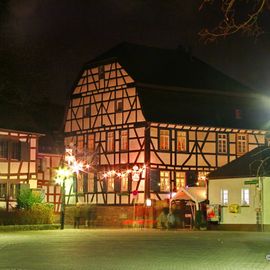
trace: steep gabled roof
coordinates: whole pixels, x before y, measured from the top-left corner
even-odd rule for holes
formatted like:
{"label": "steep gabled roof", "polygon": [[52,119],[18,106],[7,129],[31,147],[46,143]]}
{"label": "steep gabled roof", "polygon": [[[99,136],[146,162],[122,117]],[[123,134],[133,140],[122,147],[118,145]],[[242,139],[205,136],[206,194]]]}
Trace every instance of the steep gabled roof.
{"label": "steep gabled roof", "polygon": [[[252,90],[198,59],[192,56],[182,49],[177,49],[173,50],[150,47],[128,43],[121,43],[88,63],[86,66],[92,66],[111,61],[118,61],[135,81],[138,91],[143,112],[147,121],[165,123],[232,128],[251,129],[267,129],[269,124],[268,119],[270,119],[270,110],[263,106],[258,95]],[[239,113],[238,117],[235,116],[238,111]]]}
{"label": "steep gabled roof", "polygon": [[252,90],[243,85],[207,64],[192,56],[182,48],[176,49],[166,49],[146,46],[124,42],[114,47],[96,58],[90,62],[100,61],[111,58],[116,58],[120,63],[128,72],[136,82],[164,86],[171,86],[196,89],[204,89],[220,91],[250,91]]}
{"label": "steep gabled roof", "polygon": [[208,176],[210,180],[213,179],[240,178],[243,177],[270,176],[270,148],[266,146],[261,146],[256,148],[242,156],[223,166],[212,172]]}
{"label": "steep gabled roof", "polygon": [[26,111],[24,107],[15,104],[1,103],[0,110],[0,128],[21,131],[38,133],[42,133],[41,132],[40,128],[34,119],[32,115],[31,115]]}

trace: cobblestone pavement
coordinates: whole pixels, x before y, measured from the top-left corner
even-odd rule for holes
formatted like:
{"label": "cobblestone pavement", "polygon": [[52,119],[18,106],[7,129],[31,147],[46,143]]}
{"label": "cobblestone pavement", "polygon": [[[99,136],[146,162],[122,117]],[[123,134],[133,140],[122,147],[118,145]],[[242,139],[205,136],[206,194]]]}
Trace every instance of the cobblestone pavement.
{"label": "cobblestone pavement", "polygon": [[265,260],[270,251],[270,233],[248,232],[192,231],[163,231],[147,229],[140,230],[136,229],[82,229],[78,230],[67,229],[63,231],[33,231],[0,233],[0,269],[14,269],[18,270],[33,269],[61,269],[120,270],[124,269],[131,270],[146,269],[165,270],[218,269],[256,269],[270,269],[270,261]]}

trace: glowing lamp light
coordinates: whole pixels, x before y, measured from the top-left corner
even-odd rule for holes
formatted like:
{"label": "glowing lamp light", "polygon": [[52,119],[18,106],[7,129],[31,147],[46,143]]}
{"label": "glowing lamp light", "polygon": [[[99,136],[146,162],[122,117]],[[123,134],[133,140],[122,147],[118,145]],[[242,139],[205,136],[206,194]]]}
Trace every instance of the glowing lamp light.
{"label": "glowing lamp light", "polygon": [[62,184],[63,182],[64,181],[70,177],[72,176],[72,172],[68,168],[64,167],[65,168],[60,168],[57,170],[56,171],[56,178],[55,180],[57,184]]}
{"label": "glowing lamp light", "polygon": [[152,202],[151,199],[146,199],[146,203],[145,201],[147,207],[151,207]]}
{"label": "glowing lamp light", "polygon": [[137,165],[134,165],[133,168],[134,171],[138,171],[139,169]]}

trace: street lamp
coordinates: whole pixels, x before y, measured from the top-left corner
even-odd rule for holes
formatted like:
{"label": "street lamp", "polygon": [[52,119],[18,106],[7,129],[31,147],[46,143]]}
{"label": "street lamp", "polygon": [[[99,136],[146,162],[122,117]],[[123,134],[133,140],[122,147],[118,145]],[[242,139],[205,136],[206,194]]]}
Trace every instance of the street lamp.
{"label": "street lamp", "polygon": [[72,176],[72,172],[69,168],[65,167],[61,167],[57,170],[56,171],[56,183],[61,185],[61,217],[60,215],[61,230],[65,229],[64,228],[65,210],[65,184],[66,180],[70,178]]}

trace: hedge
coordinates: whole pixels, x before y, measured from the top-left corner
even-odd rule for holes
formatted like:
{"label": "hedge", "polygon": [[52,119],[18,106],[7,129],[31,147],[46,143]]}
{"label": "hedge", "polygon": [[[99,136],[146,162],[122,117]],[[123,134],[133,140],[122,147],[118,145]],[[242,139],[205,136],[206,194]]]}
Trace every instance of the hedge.
{"label": "hedge", "polygon": [[34,204],[31,209],[15,209],[9,212],[8,212],[4,209],[0,209],[0,226],[3,225],[24,225],[45,224],[52,224],[54,220],[54,217],[53,206],[48,204]]}

